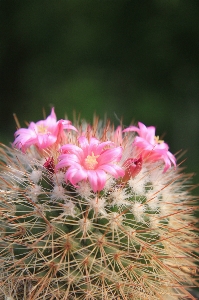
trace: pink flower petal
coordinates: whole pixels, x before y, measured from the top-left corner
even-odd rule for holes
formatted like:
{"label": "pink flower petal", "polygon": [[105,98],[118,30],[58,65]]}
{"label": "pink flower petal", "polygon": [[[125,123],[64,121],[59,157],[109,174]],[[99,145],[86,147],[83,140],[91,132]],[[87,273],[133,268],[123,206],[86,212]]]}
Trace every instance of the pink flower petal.
{"label": "pink flower petal", "polygon": [[79,166],[80,164],[79,158],[76,155],[72,154],[64,154],[60,156],[59,155],[59,160],[60,160],[56,166],[56,170],[62,168],[68,167],[72,165],[75,165]]}
{"label": "pink flower petal", "polygon": [[62,124],[63,125],[63,129],[73,130],[77,132],[78,130],[73,126],[72,126],[70,121],[66,120],[59,120],[58,122]]}
{"label": "pink flower petal", "polygon": [[116,165],[109,165],[105,164],[107,165],[101,165],[98,169],[104,170],[106,172],[110,174],[115,178],[121,177],[124,176],[125,172],[122,168]]}
{"label": "pink flower petal", "polygon": [[[103,142],[98,145],[96,149],[96,154],[100,154],[106,146],[110,146],[110,145],[114,146],[114,143],[110,141],[106,141],[108,142]],[[107,151],[109,150],[107,149],[106,149]]]}
{"label": "pink flower petal", "polygon": [[87,178],[87,174],[86,171],[81,168],[77,169],[77,168],[70,167],[67,171],[65,175],[65,179],[70,181],[73,185],[76,185],[76,183],[82,180]]}
{"label": "pink flower petal", "polygon": [[88,178],[91,185],[92,190],[95,192],[102,190],[104,188],[106,181],[106,173],[104,171],[100,170],[95,171],[91,170],[87,171],[88,173]]}
{"label": "pink flower petal", "polygon": [[122,151],[123,151],[121,147],[115,147],[117,148],[109,149],[108,149],[102,153],[98,159],[97,159],[100,165],[103,164],[109,163],[113,161],[119,161],[121,159]]}

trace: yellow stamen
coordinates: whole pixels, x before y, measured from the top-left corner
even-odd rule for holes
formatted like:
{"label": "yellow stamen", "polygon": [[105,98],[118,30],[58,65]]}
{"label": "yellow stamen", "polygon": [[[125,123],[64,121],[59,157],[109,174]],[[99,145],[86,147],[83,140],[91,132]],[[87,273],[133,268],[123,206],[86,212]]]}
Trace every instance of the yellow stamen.
{"label": "yellow stamen", "polygon": [[98,164],[97,159],[99,156],[100,155],[96,155],[96,157],[92,151],[92,155],[88,155],[85,160],[85,167],[90,170],[96,169],[95,168],[97,165]]}
{"label": "yellow stamen", "polygon": [[154,136],[155,143],[159,144],[164,142],[164,140],[159,140],[159,136]]}
{"label": "yellow stamen", "polygon": [[48,133],[47,127],[46,127],[42,125],[37,125],[38,133],[44,133],[42,134]]}

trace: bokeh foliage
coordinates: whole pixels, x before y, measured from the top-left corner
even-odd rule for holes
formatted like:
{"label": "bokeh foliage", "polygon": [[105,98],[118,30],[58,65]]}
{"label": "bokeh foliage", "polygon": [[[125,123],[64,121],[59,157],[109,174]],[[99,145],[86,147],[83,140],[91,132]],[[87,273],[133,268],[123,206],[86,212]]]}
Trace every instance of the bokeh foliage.
{"label": "bokeh foliage", "polygon": [[[189,172],[195,172],[199,174],[199,127],[198,123],[199,111],[199,0],[193,0],[101,0],[68,0],[50,1],[0,0],[1,43],[0,62],[1,77],[0,128],[0,135],[1,141],[7,144],[13,140],[13,133],[16,127],[12,114],[16,113],[22,126],[24,126],[24,121],[36,121],[42,118],[42,107],[48,115],[51,106],[55,106],[58,118],[63,118],[65,113],[72,120],[74,110],[84,118],[91,120],[94,112],[102,118],[105,113],[117,125],[121,116],[125,125],[129,125],[132,120],[144,122],[148,126],[154,124],[157,128],[157,134],[166,133],[165,140],[169,143],[171,151],[174,153],[181,149],[188,150],[184,157],[188,159],[184,164]],[[199,176],[195,176],[194,182],[199,182]]]}

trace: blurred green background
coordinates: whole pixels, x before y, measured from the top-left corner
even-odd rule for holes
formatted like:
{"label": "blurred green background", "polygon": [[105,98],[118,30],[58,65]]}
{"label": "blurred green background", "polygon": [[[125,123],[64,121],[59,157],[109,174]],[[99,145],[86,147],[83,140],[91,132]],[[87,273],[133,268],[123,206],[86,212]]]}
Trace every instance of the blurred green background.
{"label": "blurred green background", "polygon": [[[187,171],[199,173],[199,126],[198,122],[199,114],[199,0],[193,0],[95,0],[86,1],[82,0],[56,0],[52,1],[36,0],[0,0],[0,66],[1,74],[0,82],[1,86],[0,119],[0,140],[7,144],[13,141],[13,134],[16,128],[12,113],[16,113],[22,126],[24,126],[24,121],[37,121],[43,118],[42,107],[49,114],[51,106],[55,106],[57,117],[63,119],[65,112],[70,120],[74,110],[84,118],[91,120],[94,112],[102,118],[105,114],[117,125],[121,117],[126,127],[133,120],[157,127],[157,135],[165,134],[164,139],[170,146],[170,150],[174,153],[182,149],[187,151],[183,158],[188,158],[183,165],[187,167]],[[199,182],[199,174],[193,178],[195,183]]]}

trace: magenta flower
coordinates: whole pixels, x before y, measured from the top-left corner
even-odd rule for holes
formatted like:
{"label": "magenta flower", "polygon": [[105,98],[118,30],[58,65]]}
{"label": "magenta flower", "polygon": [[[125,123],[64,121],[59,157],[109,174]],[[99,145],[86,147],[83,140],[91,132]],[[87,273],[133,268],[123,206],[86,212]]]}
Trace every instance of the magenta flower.
{"label": "magenta flower", "polygon": [[66,120],[61,120],[57,121],[56,115],[54,111],[54,108],[52,108],[51,113],[45,120],[38,121],[37,123],[31,122],[28,128],[22,128],[18,129],[15,133],[15,141],[13,142],[13,146],[25,152],[27,148],[33,145],[37,146],[39,149],[43,149],[48,147],[54,144],[55,143],[60,141],[64,133],[64,129],[71,129],[77,131],[77,129],[73,126],[72,126],[70,121]]}
{"label": "magenta flower", "polygon": [[141,151],[142,158],[144,158],[147,160],[155,162],[155,161],[162,160],[164,161],[165,165],[163,172],[165,172],[170,168],[172,163],[175,167],[176,165],[176,159],[174,155],[170,152],[168,151],[169,147],[164,141],[160,140],[158,136],[155,136],[155,128],[154,126],[146,127],[143,123],[139,122],[138,123],[139,128],[135,126],[131,126],[122,131],[124,132],[133,131],[137,132],[139,136],[136,137],[133,143],[136,147],[140,149]]}
{"label": "magenta flower", "polygon": [[69,181],[75,186],[79,181],[86,180],[88,179],[91,185],[92,190],[95,192],[99,191],[103,189],[105,185],[107,177],[106,173],[111,174],[115,179],[125,174],[124,170],[115,163],[121,159],[122,151],[122,147],[107,148],[107,146],[112,146],[115,144],[110,141],[104,142],[101,143],[98,139],[92,137],[89,142],[86,137],[82,136],[78,138],[80,147],[75,145],[67,144],[61,147],[62,154],[59,157],[59,162],[56,167],[56,169],[63,168],[68,168],[66,172],[65,177],[66,182]]}

